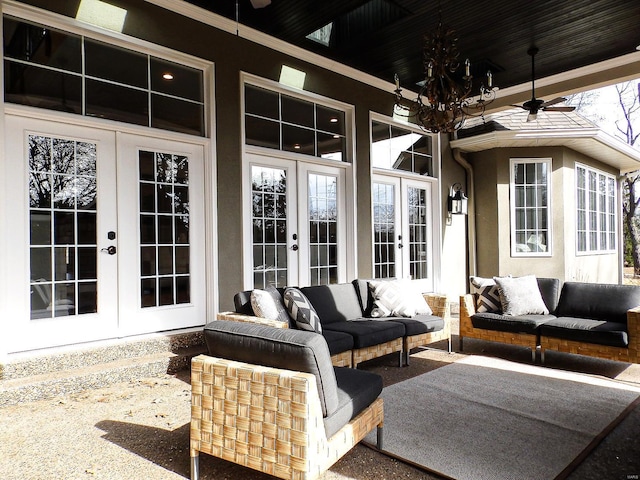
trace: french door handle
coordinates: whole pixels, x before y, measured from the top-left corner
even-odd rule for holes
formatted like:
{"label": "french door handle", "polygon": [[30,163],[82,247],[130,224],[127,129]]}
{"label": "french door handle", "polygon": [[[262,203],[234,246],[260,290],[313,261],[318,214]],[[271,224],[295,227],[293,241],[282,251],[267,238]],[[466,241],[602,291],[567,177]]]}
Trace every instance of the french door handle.
{"label": "french door handle", "polygon": [[116,247],[112,245],[106,248],[102,248],[101,251],[101,252],[105,252],[109,254],[110,255],[115,255],[116,253]]}
{"label": "french door handle", "polygon": [[295,244],[290,247],[292,249],[290,250],[297,251],[299,247],[297,246],[299,245]]}
{"label": "french door handle", "polygon": [[403,248],[403,244],[399,243],[401,244],[398,244],[398,248],[401,249]]}

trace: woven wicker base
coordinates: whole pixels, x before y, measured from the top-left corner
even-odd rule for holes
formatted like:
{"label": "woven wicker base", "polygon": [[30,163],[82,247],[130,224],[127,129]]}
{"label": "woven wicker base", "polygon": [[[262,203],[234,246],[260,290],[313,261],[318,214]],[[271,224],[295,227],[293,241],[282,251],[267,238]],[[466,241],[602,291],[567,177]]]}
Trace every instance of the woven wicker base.
{"label": "woven wicker base", "polygon": [[352,350],[347,350],[349,351],[342,352],[331,356],[332,365],[338,367],[352,367]]}
{"label": "woven wicker base", "polygon": [[260,317],[251,316],[229,311],[227,312],[221,312],[216,315],[217,320],[223,320],[243,322],[255,323],[263,325],[271,326],[275,328],[289,328],[288,322],[283,322],[276,320],[272,320]]}
{"label": "woven wicker base", "polygon": [[563,339],[541,336],[540,340],[541,350],[541,358],[544,363],[544,350],[549,350],[567,353],[591,356],[610,360],[633,363],[638,363],[638,352],[625,348],[594,344],[589,344]]}
{"label": "woven wicker base", "polygon": [[378,399],[332,437],[326,438],[315,377],[309,374],[258,366],[201,355],[192,360],[192,396],[190,438],[190,452],[194,472],[198,469],[197,456],[202,452],[284,479],[314,479],[327,469],[377,426],[381,428],[383,421],[383,400]]}
{"label": "woven wicker base", "polygon": [[359,363],[396,352],[403,352],[403,338],[398,338],[385,343],[363,348],[352,350],[352,365],[355,369]]}

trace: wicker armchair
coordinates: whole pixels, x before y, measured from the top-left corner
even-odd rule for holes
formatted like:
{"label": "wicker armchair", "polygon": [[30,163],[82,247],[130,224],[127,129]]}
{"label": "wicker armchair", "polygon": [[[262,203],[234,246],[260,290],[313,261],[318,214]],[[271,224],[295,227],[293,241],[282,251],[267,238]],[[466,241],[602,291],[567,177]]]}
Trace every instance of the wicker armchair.
{"label": "wicker armchair", "polygon": [[378,398],[330,438],[326,436],[318,391],[314,375],[201,355],[192,359],[192,398],[190,435],[191,479],[197,480],[199,476],[198,465],[199,452],[203,452],[283,479],[313,479],[325,471],[375,428],[378,427],[378,447],[382,449],[383,401]]}

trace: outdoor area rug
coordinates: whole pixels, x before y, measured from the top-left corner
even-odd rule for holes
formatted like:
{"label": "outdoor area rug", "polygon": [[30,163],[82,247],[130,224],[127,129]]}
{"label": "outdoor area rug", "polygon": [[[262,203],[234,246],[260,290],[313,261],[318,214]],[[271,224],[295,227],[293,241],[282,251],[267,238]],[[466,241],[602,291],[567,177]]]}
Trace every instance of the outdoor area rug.
{"label": "outdoor area rug", "polygon": [[[564,478],[579,462],[640,400],[640,388],[598,377],[479,356],[471,356],[457,362],[384,388],[384,452],[390,455],[446,477],[462,480],[505,479],[527,478],[544,479]],[[366,438],[366,444],[375,445],[375,432]]]}

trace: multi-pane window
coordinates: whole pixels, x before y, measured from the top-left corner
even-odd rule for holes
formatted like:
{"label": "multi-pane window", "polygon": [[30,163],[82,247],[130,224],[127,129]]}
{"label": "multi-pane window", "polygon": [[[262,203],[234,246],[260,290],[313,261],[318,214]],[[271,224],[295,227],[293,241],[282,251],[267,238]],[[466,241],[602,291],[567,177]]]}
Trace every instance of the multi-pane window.
{"label": "multi-pane window", "polygon": [[371,155],[372,167],[393,170],[401,170],[434,177],[433,152],[433,143],[432,136],[385,123],[373,121],[371,125],[372,136]]}
{"label": "multi-pane window", "polygon": [[374,272],[375,278],[392,278],[396,276],[395,266],[396,264],[395,251],[396,219],[395,192],[395,185],[382,183],[373,183],[373,218],[374,240]]}
{"label": "multi-pane window", "polygon": [[339,161],[347,161],[346,112],[310,101],[252,85],[245,84],[245,143],[250,145],[297,153]]}
{"label": "multi-pane window", "polygon": [[612,252],[616,250],[616,179],[612,176],[579,164],[576,168],[576,194],[577,210],[576,214],[577,248],[578,253],[597,252]]}
{"label": "multi-pane window", "polygon": [[252,166],[252,235],[253,257],[253,280],[255,288],[264,288],[269,285],[283,287],[287,285],[287,179],[285,169]]}
{"label": "multi-pane window", "polygon": [[191,299],[190,274],[190,249],[189,226],[190,215],[189,198],[189,170],[188,157],[158,152],[140,151],[138,156],[139,166],[140,214],[140,244],[141,308],[190,303]]}
{"label": "multi-pane window", "polygon": [[550,197],[551,159],[511,159],[511,251],[513,256],[550,256]]}
{"label": "multi-pane window", "polygon": [[98,307],[97,288],[97,263],[96,214],[97,210],[96,145],[92,143],[30,134],[28,139],[29,149],[29,193],[31,318],[35,319],[95,313]]}
{"label": "multi-pane window", "polygon": [[310,263],[310,285],[322,285],[337,283],[338,279],[338,237],[337,233],[338,221],[337,198],[337,177],[329,175],[309,174],[308,181],[308,203]]}
{"label": "multi-pane window", "polygon": [[5,16],[3,25],[4,47],[4,86],[6,102],[26,105],[112,120],[201,136],[205,135],[204,106],[204,82],[202,70],[171,62],[146,54],[89,39],[84,37]]}
{"label": "multi-pane window", "polygon": [[414,187],[407,187],[407,194],[408,220],[409,237],[407,240],[409,251],[409,274],[412,279],[423,279],[428,278],[429,267],[427,247],[428,243],[427,233],[427,193],[426,189]]}

